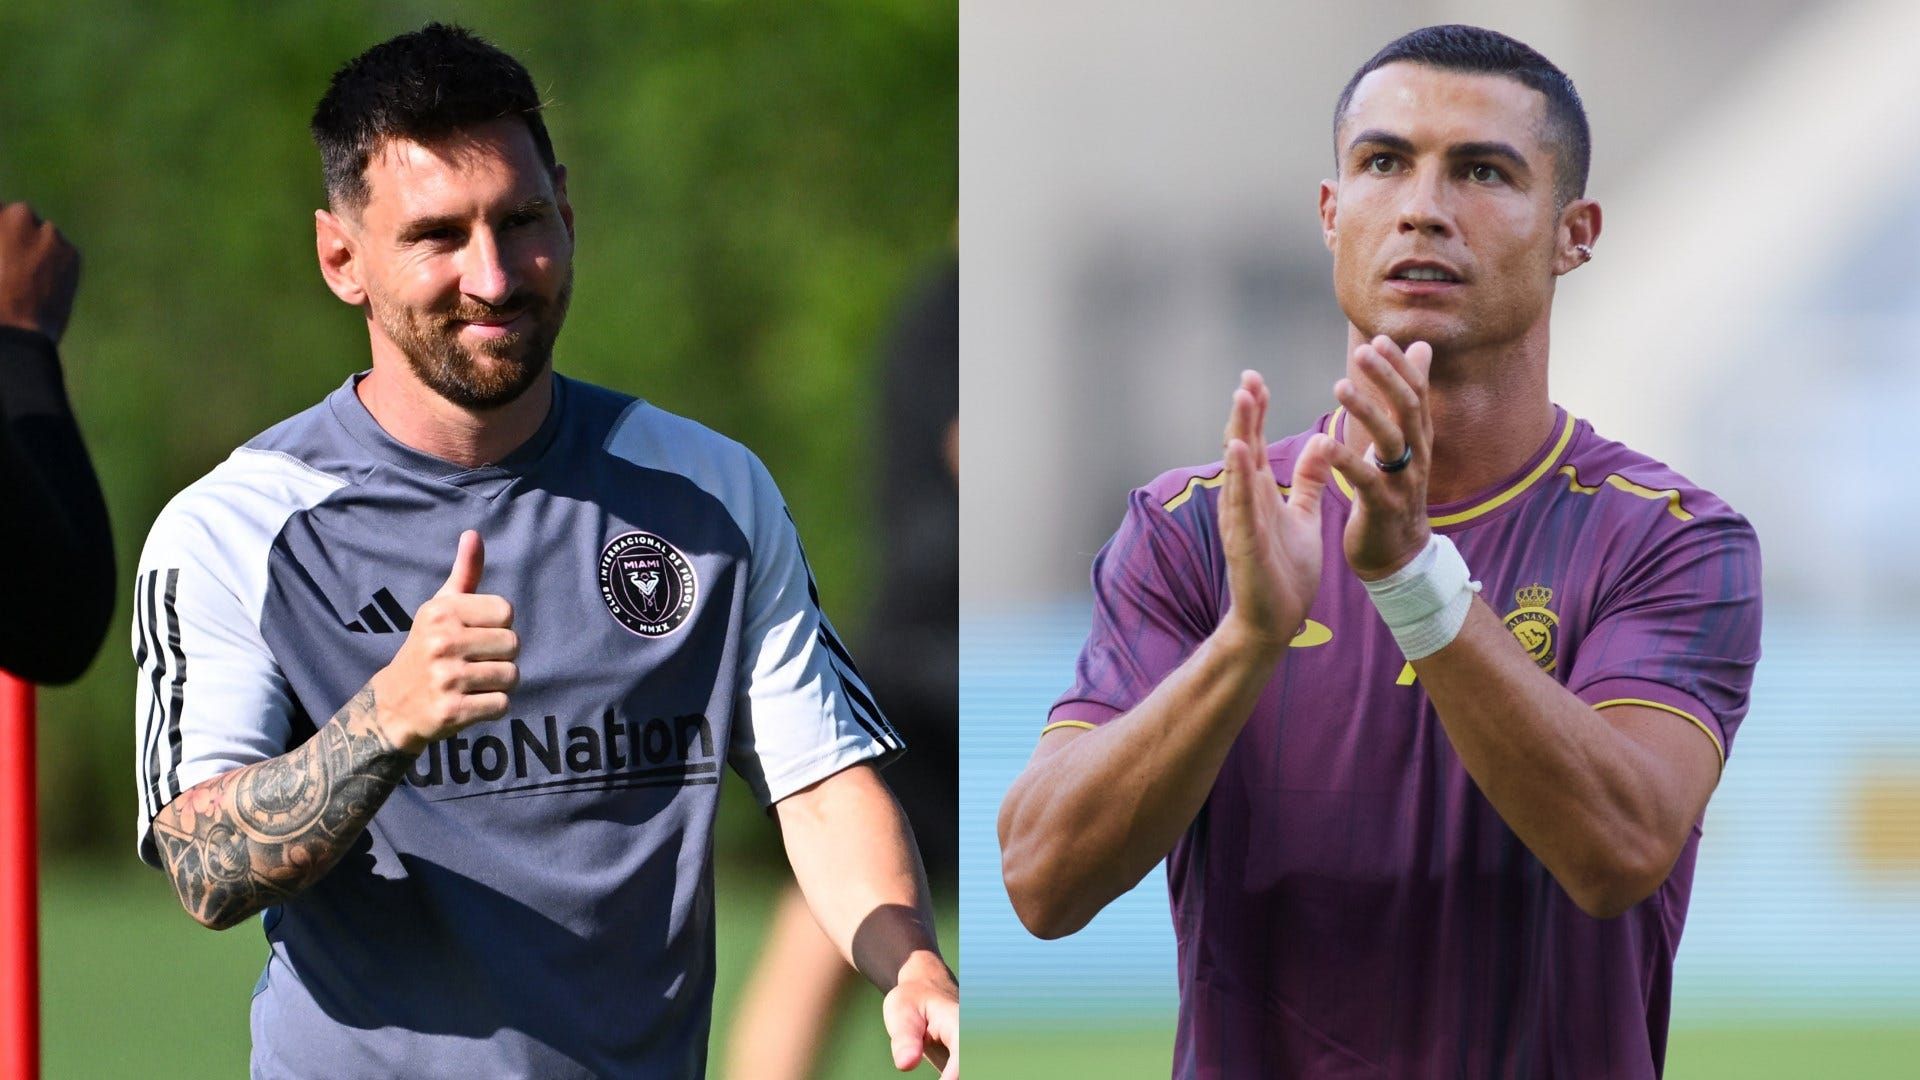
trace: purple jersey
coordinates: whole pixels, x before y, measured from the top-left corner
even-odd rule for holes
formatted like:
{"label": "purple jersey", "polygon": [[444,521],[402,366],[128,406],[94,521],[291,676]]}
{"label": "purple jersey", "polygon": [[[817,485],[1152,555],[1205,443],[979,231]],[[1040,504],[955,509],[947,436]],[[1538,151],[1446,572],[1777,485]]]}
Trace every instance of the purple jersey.
{"label": "purple jersey", "polygon": [[[1492,808],[1458,760],[1434,709],[1340,551],[1353,496],[1337,476],[1322,505],[1326,569],[1308,618],[1261,696],[1197,818],[1167,857],[1182,999],[1173,1073],[1178,1077],[1656,1077],[1664,1059],[1673,963],[1686,912],[1700,831],[1697,825],[1665,884],[1621,917],[1603,922],[1583,913]],[[1595,707],[1632,703],[1661,710],[1711,740],[1722,761],[1745,711],[1760,635],[1760,567],[1756,536],[1742,516],[1673,472],[1558,410],[1551,437],[1516,474],[1465,501],[1429,507],[1433,528],[1452,537],[1490,604],[1541,668]],[[1169,472],[1133,494],[1122,526],[1093,563],[1094,619],[1071,689],[1052,709],[1050,725],[1098,726],[1138,703],[1218,625],[1229,599],[1217,519],[1221,465]],[[1284,491],[1309,432],[1272,445],[1269,455]],[[1316,429],[1339,433],[1344,414],[1336,409]]]}

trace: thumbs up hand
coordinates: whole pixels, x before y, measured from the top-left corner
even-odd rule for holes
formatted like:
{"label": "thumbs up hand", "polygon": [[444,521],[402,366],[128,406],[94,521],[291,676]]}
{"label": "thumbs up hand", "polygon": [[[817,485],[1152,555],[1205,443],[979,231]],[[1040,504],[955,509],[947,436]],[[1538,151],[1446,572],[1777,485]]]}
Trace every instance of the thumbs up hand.
{"label": "thumbs up hand", "polygon": [[508,695],[518,684],[518,637],[512,629],[513,609],[504,597],[477,592],[484,569],[484,546],[479,533],[469,530],[461,535],[450,574],[441,589],[417,610],[410,633],[390,664],[368,681],[374,696],[374,719],[382,732],[400,751],[415,754],[473,724],[505,715],[509,707]]}
{"label": "thumbs up hand", "polygon": [[459,538],[453,567],[446,582],[435,596],[441,596],[476,593],[484,568],[484,544],[478,532],[473,530],[466,530]]}

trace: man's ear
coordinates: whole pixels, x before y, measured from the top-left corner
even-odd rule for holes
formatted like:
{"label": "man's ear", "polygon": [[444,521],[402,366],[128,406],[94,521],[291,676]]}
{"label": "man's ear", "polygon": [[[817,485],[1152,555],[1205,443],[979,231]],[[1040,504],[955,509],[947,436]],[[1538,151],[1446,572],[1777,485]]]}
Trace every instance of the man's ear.
{"label": "man's ear", "polygon": [[1337,180],[1325,179],[1319,185],[1319,211],[1323,233],[1323,242],[1328,249],[1332,250],[1336,235],[1338,184]]}
{"label": "man's ear", "polygon": [[322,276],[329,289],[343,302],[357,308],[366,302],[366,291],[359,279],[360,264],[357,258],[356,242],[350,224],[325,209],[317,209],[315,213],[316,252]]}
{"label": "man's ear", "polygon": [[1601,232],[1602,216],[1599,204],[1591,199],[1582,198],[1572,201],[1560,212],[1553,272],[1557,276],[1567,274],[1590,260],[1594,255],[1594,247]]}

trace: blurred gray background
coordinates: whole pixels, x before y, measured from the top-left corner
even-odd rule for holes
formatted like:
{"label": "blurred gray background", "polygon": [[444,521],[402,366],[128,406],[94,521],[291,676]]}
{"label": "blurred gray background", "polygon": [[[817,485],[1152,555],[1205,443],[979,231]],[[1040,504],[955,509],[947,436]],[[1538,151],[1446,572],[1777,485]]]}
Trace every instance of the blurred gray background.
{"label": "blurred gray background", "polygon": [[1300,430],[1329,408],[1346,338],[1315,213],[1317,183],[1332,171],[1331,106],[1350,72],[1390,39],[1421,24],[1459,21],[1494,27],[1534,45],[1571,75],[1588,105],[1594,148],[1590,193],[1606,212],[1594,262],[1560,282],[1553,332],[1553,397],[1606,435],[1666,461],[1749,516],[1763,541],[1768,627],[1752,710],[1711,810],[1676,986],[1675,1067],[1753,1076],[1739,1046],[1764,1068],[1795,1068],[1758,1029],[1861,1046],[1852,1026],[1869,1027],[1859,1075],[1876,1075],[1882,1055],[1920,1058],[1920,731],[1911,611],[1920,594],[1920,486],[1910,449],[1920,400],[1920,115],[1920,6],[1900,0],[1793,2],[1259,3],[1243,0],[1125,5],[969,0],[961,17],[963,760],[963,916],[976,1066],[992,1060],[996,1035],[1088,1022],[1162,1033],[1173,1015],[1172,943],[1158,873],[1072,940],[1041,944],[1021,932],[999,887],[992,821],[1000,796],[1025,759],[1085,631],[1089,560],[1120,519],[1126,491],[1170,467],[1213,460],[1236,372],[1254,366],[1276,387],[1270,439]]}

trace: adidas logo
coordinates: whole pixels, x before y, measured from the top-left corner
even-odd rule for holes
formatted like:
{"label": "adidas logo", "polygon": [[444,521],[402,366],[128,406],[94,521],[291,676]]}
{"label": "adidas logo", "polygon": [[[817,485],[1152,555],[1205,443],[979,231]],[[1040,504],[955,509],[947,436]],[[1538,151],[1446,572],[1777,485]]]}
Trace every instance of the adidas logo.
{"label": "adidas logo", "polygon": [[374,602],[362,607],[358,613],[359,619],[346,623],[346,630],[357,633],[380,633],[405,632],[411,629],[412,621],[404,609],[387,589],[382,587],[373,595]]}

